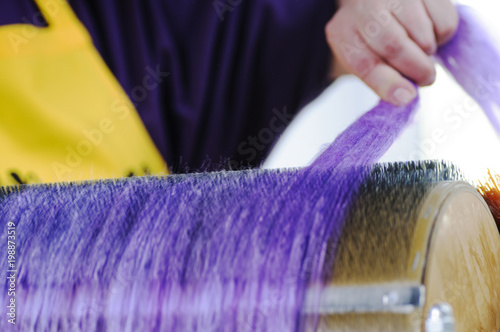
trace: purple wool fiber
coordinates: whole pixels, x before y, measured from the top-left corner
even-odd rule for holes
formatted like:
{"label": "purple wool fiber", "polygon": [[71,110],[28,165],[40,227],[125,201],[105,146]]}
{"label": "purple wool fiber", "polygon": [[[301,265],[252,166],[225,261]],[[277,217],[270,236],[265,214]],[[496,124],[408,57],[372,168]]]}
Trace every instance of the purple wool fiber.
{"label": "purple wool fiber", "polygon": [[369,165],[379,160],[390,147],[409,122],[414,112],[418,105],[418,97],[406,107],[396,107],[389,103],[382,101],[370,111],[361,117],[346,130],[336,138],[336,139],[327,149],[311,166],[308,171],[315,171],[323,169]]}
{"label": "purple wool fiber", "polygon": [[500,52],[495,41],[488,32],[482,25],[479,18],[473,9],[466,6],[461,5],[457,6],[460,16],[460,21],[457,33],[453,39],[448,43],[440,48],[438,52],[438,57],[449,72],[453,75],[455,79],[472,98],[482,107],[498,135],[500,135],[500,93],[499,89],[500,85]]}
{"label": "purple wool fiber", "polygon": [[[67,331],[297,331],[315,324],[315,319],[301,315],[307,285],[322,283],[324,265],[333,262],[333,253],[327,256],[326,249],[329,241],[337,241],[346,209],[357,188],[369,171],[368,165],[376,161],[395,139],[417,105],[417,100],[407,107],[397,108],[383,102],[356,122],[310,167],[302,170],[233,172],[190,175],[175,175],[163,178],[140,178],[92,183],[25,187],[0,196],[0,219],[4,227],[8,221],[16,222],[17,244],[17,324],[13,326],[0,319],[0,330],[8,328],[14,331],[45,331],[56,329]],[[0,249],[6,251],[7,233],[0,234]],[[2,304],[5,309],[7,286],[6,282]],[[6,269],[1,269],[0,278],[6,280]],[[7,265],[4,254],[0,260],[1,266]]]}

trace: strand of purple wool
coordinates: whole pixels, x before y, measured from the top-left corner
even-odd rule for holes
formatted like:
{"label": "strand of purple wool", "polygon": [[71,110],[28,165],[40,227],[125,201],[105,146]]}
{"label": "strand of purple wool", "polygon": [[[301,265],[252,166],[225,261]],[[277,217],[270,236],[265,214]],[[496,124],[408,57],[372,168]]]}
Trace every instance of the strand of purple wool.
{"label": "strand of purple wool", "polygon": [[457,9],[460,15],[460,21],[457,33],[453,39],[448,43],[440,48],[438,52],[438,57],[447,69],[470,96],[482,107],[496,131],[500,136],[500,52],[494,40],[488,32],[482,25],[480,19],[472,8],[460,5]]}

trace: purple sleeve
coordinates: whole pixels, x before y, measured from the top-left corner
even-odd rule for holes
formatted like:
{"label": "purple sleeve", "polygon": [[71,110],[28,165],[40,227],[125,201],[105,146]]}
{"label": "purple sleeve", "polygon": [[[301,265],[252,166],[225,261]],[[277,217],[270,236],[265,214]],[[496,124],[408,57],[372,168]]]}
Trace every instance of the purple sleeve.
{"label": "purple sleeve", "polygon": [[[187,171],[259,165],[292,116],[303,105],[320,92],[327,82],[330,54],[324,35],[324,27],[335,11],[335,0],[203,0],[71,0],[71,5],[90,33],[98,50],[138,109],[141,117],[151,136],[173,171]],[[0,24],[36,22],[36,9],[31,0],[11,0],[0,10]]]}

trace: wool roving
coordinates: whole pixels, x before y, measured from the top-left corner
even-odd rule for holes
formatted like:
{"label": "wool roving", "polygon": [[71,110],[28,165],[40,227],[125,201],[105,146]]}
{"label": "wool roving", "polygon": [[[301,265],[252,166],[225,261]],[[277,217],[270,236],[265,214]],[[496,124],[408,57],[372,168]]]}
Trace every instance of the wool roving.
{"label": "wool roving", "polygon": [[481,23],[475,12],[472,8],[460,5],[457,9],[460,15],[460,20],[457,33],[451,41],[440,47],[437,56],[449,72],[453,75],[455,79],[462,87],[482,108],[498,134],[500,135],[500,68],[498,65],[500,62],[500,52],[497,43],[488,31]]}

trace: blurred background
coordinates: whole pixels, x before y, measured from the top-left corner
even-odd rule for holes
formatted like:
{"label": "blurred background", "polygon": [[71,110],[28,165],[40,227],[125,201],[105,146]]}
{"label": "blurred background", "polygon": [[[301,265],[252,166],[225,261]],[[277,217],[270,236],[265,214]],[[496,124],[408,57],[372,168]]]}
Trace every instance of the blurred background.
{"label": "blurred background", "polygon": [[[437,63],[437,80],[431,87],[420,88],[421,105],[412,123],[381,160],[382,162],[436,159],[451,161],[457,164],[472,181],[482,180],[487,174],[488,169],[500,172],[500,139],[479,106],[456,84],[454,79]],[[345,129],[359,117],[378,103],[379,99],[367,86],[354,76],[347,75],[339,78],[319,97],[303,109],[278,141],[264,164],[265,168],[299,167],[309,165],[314,158]],[[500,0],[463,0],[457,2],[475,8],[500,48]],[[478,61],[482,60],[479,53]]]}

